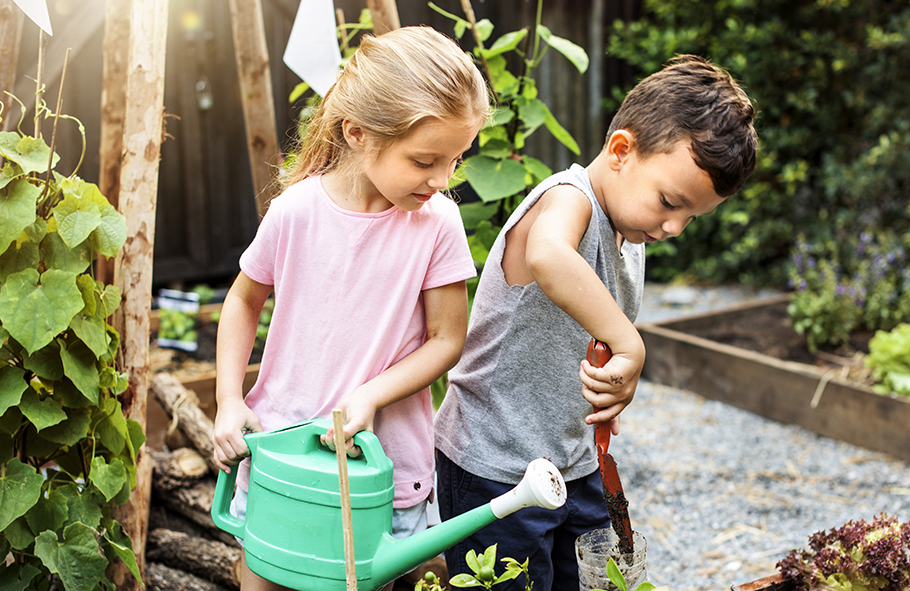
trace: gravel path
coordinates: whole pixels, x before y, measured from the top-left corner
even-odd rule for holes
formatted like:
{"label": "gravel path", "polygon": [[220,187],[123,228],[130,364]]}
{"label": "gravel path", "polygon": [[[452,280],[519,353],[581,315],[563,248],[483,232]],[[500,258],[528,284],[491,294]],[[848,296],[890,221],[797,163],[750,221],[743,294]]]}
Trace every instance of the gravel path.
{"label": "gravel path", "polygon": [[[816,435],[799,427],[778,423],[686,391],[643,381],[632,405],[624,412],[621,435],[613,439],[610,450],[619,465],[633,527],[648,540],[647,564],[650,582],[677,591],[721,591],[777,572],[775,564],[793,548],[806,547],[808,535],[858,519],[868,519],[884,511],[904,521],[910,520],[910,465],[884,454]],[[723,307],[745,299],[770,295],[736,288],[680,289],[648,284],[639,322],[661,321],[679,315]]]}

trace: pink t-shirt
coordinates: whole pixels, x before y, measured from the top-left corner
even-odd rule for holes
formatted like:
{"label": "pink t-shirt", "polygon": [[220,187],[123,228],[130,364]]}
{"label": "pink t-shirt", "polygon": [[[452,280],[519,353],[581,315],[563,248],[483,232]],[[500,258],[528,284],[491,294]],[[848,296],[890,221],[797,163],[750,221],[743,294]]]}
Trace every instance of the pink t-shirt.
{"label": "pink t-shirt", "polygon": [[[457,205],[439,193],[417,211],[407,212],[394,207],[377,214],[351,212],[340,208],[327,196],[319,177],[310,177],[291,186],[271,203],[254,240],[239,260],[242,271],[254,281],[274,286],[275,304],[259,376],[246,401],[267,431],[317,417],[331,419],[331,412],[345,396],[424,344],[426,331],[422,291],[464,280],[476,274]],[[428,388],[377,412],[373,429],[394,466],[395,508],[409,507],[427,498],[433,487],[434,457],[431,398]],[[248,478],[248,462],[243,463],[237,477],[244,487]]]}

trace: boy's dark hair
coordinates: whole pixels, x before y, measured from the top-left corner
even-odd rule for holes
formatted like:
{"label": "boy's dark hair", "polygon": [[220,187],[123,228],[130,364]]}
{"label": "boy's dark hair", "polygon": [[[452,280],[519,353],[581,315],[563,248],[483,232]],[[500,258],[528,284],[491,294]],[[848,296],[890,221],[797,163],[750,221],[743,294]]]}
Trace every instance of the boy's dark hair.
{"label": "boy's dark hair", "polygon": [[663,69],[643,79],[627,95],[611,124],[608,136],[622,128],[633,134],[638,157],[645,159],[656,153],[670,153],[679,140],[688,140],[695,163],[711,176],[715,192],[724,198],[740,190],[756,165],[757,136],[753,126],[754,109],[746,93],[726,71],[697,56],[681,55],[669,61]]}

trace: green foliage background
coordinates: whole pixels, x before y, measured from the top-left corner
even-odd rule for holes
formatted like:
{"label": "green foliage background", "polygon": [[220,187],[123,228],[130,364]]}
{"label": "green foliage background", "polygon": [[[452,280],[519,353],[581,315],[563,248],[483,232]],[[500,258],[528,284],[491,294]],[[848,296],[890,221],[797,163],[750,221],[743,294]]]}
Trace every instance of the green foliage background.
{"label": "green foliage background", "polygon": [[135,482],[137,453],[145,438],[138,423],[124,416],[117,396],[128,387],[128,377],[115,369],[120,335],[105,321],[121,303],[117,288],[101,284],[90,275],[91,264],[99,254],[115,257],[126,240],[126,222],[95,186],[72,174],[66,178],[52,169],[59,159],[43,140],[15,132],[0,132],[0,370],[0,558],[0,589],[115,589],[104,572],[112,561],[123,560],[137,579],[139,574],[130,540],[111,516],[113,506],[126,501]]}
{"label": "green foliage background", "polygon": [[[910,208],[906,194],[910,179],[910,81],[904,72],[910,60],[910,4],[885,0],[717,0],[706,2],[687,0],[645,0],[646,16],[635,23],[615,22],[606,52],[634,64],[643,76],[658,70],[666,60],[677,54],[693,53],[708,57],[743,83],[757,108],[760,158],[754,175],[741,193],[732,197],[713,214],[696,219],[676,241],[649,248],[649,272],[654,279],[669,280],[681,273],[715,282],[740,281],[782,286],[786,280],[787,258],[799,233],[809,242],[853,243],[862,230],[874,232],[886,227],[901,236],[910,231]],[[608,109],[615,110],[627,90],[615,88]]]}

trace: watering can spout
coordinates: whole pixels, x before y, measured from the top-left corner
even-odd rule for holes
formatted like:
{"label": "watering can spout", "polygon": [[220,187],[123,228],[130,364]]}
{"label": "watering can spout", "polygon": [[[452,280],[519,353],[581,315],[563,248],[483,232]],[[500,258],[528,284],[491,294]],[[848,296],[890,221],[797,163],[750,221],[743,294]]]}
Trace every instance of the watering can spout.
{"label": "watering can spout", "polygon": [[565,482],[557,468],[548,460],[540,458],[530,463],[521,482],[508,492],[494,499],[489,503],[441,523],[424,531],[404,539],[396,539],[388,534],[378,548],[373,565],[373,581],[392,581],[447,549],[493,521],[507,516],[522,508],[536,506],[551,509],[558,508],[565,503],[567,495]]}

